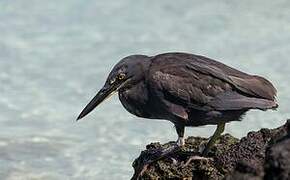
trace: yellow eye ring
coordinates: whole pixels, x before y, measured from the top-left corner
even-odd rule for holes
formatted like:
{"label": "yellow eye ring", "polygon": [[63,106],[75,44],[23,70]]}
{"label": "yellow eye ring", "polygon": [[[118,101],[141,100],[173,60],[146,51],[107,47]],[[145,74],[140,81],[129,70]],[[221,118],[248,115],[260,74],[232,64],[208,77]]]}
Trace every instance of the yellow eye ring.
{"label": "yellow eye ring", "polygon": [[125,78],[125,74],[123,73],[122,73],[118,75],[118,79],[121,80]]}

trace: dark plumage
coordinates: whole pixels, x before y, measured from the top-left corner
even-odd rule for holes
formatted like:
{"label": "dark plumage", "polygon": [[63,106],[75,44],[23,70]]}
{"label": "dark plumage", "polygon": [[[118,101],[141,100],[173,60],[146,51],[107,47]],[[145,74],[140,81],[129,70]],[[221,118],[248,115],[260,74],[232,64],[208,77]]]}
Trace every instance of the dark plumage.
{"label": "dark plumage", "polygon": [[217,137],[221,134],[224,128],[224,123],[232,121],[241,120],[242,115],[247,111],[251,109],[262,109],[260,110],[274,109],[278,107],[275,98],[276,94],[276,90],[270,82],[264,78],[259,76],[247,74],[216,61],[203,56],[184,53],[167,53],[151,57],[142,55],[137,55],[129,56],[121,60],[112,70],[103,88],[86,107],[79,116],[78,119],[82,118],[92,110],[110,94],[117,91],[119,92],[119,98],[124,107],[131,113],[144,118],[169,120],[174,123],[179,137],[178,141],[179,145],[183,145],[184,126],[197,126],[211,124],[217,124],[218,128],[205,150],[206,153]]}

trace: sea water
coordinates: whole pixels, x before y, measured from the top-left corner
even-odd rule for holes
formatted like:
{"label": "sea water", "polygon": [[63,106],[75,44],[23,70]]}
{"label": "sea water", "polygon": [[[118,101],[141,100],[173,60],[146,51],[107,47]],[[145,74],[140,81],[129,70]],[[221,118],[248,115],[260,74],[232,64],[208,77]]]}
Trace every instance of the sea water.
{"label": "sea water", "polygon": [[[59,180],[129,179],[134,171],[130,165],[147,143],[157,141],[164,142],[176,140],[176,134],[173,126],[170,122],[149,120],[138,118],[126,112],[116,96],[106,101],[80,122],[75,122],[77,115],[101,87],[112,67],[123,57],[133,54],[153,55],[171,51],[180,51],[204,55],[215,59],[249,73],[262,75],[272,81],[278,90],[279,110],[263,112],[257,110],[249,112],[242,122],[234,122],[227,125],[226,131],[237,137],[242,137],[250,131],[266,128],[274,128],[284,123],[289,115],[290,99],[289,93],[290,75],[290,61],[289,57],[290,47],[290,3],[286,0],[230,1],[174,0],[155,1],[151,0],[105,0],[66,0],[62,1],[56,0],[43,1],[37,0],[0,0],[0,180],[28,180],[32,179]],[[213,134],[214,126],[205,126],[197,128],[186,128],[186,135],[202,136],[207,137]]]}

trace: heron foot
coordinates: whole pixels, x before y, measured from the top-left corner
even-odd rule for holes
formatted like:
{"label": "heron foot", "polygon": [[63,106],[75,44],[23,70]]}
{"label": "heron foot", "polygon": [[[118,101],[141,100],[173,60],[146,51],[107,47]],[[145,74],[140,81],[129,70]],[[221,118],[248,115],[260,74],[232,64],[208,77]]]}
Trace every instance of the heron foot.
{"label": "heron foot", "polygon": [[185,145],[185,142],[184,137],[178,137],[178,138],[176,142],[177,146],[181,147]]}
{"label": "heron foot", "polygon": [[206,147],[207,143],[206,142],[202,142],[199,146],[198,149],[199,147],[198,151],[200,154],[204,154],[203,153]]}
{"label": "heron foot", "polygon": [[171,159],[173,164],[177,164],[178,163],[177,160],[169,156],[181,150],[180,146],[179,146],[175,144],[167,148],[163,149],[152,150],[151,152],[148,152],[148,154],[147,158],[142,160],[141,164],[139,169],[135,170],[135,171],[134,175],[132,179],[137,179],[143,175],[146,170],[147,170],[150,165],[151,164],[157,161],[165,158],[169,158]]}

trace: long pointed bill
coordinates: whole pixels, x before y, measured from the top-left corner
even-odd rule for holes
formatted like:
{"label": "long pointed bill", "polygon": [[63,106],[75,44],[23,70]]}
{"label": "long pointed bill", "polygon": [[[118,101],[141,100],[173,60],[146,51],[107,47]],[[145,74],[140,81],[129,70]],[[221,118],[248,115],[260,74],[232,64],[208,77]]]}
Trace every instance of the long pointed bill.
{"label": "long pointed bill", "polygon": [[113,87],[106,88],[108,87],[104,86],[97,94],[87,105],[82,111],[79,116],[78,115],[77,121],[81,119],[88,114],[102,102],[106,99],[108,98],[116,92],[117,92],[117,89]]}

